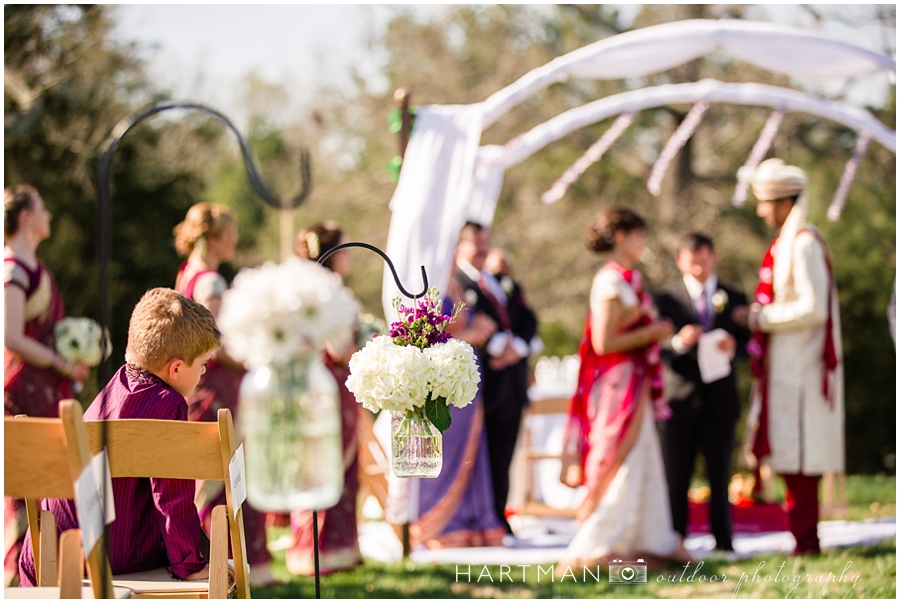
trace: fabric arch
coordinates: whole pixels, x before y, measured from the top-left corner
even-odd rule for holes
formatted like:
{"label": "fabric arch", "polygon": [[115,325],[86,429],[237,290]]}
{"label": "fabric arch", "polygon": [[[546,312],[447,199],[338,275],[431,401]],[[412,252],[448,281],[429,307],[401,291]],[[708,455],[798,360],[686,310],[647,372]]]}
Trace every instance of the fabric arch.
{"label": "fabric arch", "polygon": [[894,73],[897,63],[892,57],[814,32],[771,23],[737,20],[710,20],[696,19],[658,25],[628,32],[599,41],[569,53],[533,70],[512,84],[492,95],[484,103],[484,128],[488,127],[513,107],[536,92],[552,84],[572,78],[589,79],[615,79],[641,76],[664,71],[705,55],[719,48],[727,50],[742,60],[773,72],[797,76],[828,77],[855,77],[884,71]]}
{"label": "fabric arch", "polygon": [[[458,230],[470,217],[490,226],[505,169],[575,129],[621,113],[666,104],[706,101],[768,106],[785,111],[802,111],[836,121],[867,135],[895,152],[896,134],[863,110],[818,98],[798,91],[755,83],[728,84],[713,80],[651,87],[618,94],[569,110],[510,141],[502,147],[479,147],[482,131],[519,103],[542,88],[570,78],[609,79],[640,76],[662,71],[722,48],[748,62],[772,71],[798,76],[854,77],[884,72],[893,77],[897,65],[893,57],[813,32],[769,23],[729,20],[689,20],[654,26],[604,39],[558,58],[530,72],[479,104],[447,106],[435,105],[420,107],[391,205],[392,217],[386,249],[403,284],[419,282],[419,266],[425,266],[431,284],[443,292],[450,277]],[[390,320],[395,316],[390,300],[401,295],[389,271],[385,269],[382,298],[386,317]]]}
{"label": "fabric arch", "polygon": [[857,131],[870,133],[871,137],[890,150],[896,152],[896,133],[884,125],[865,110],[823,99],[798,91],[770,85],[753,83],[727,83],[714,80],[703,80],[699,82],[661,85],[617,94],[569,110],[517,137],[503,147],[508,150],[498,161],[502,167],[507,168],[521,161],[547,145],[578,129],[625,112],[636,113],[645,109],[673,104],[687,104],[705,100],[711,103],[727,103],[773,107],[786,112],[804,112],[837,122]]}

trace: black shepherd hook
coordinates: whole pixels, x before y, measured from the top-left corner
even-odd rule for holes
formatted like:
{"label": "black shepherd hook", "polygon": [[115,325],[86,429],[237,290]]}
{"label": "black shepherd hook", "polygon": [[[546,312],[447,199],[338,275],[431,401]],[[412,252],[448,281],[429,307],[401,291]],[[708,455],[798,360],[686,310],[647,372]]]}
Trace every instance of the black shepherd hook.
{"label": "black shepherd hook", "polygon": [[[98,317],[102,332],[108,330],[110,319],[109,296],[110,288],[109,264],[111,252],[111,222],[110,199],[111,170],[113,157],[118,144],[127,133],[143,121],[159,113],[172,109],[187,109],[198,110],[215,117],[232,131],[239,143],[251,185],[262,200],[269,205],[281,209],[292,209],[300,205],[310,193],[311,184],[310,156],[306,149],[302,149],[300,159],[301,189],[298,195],[289,200],[280,200],[272,194],[261,178],[249,147],[234,124],[222,113],[201,104],[183,101],[166,101],[148,107],[131,116],[120,120],[111,131],[98,171],[99,230],[98,245],[99,280],[98,295],[99,308]],[[102,360],[97,370],[101,385],[107,383],[111,377],[106,338],[101,338]],[[102,411],[107,402],[105,390],[100,402]],[[100,437],[106,442],[105,427]],[[112,593],[105,593],[106,597],[111,598]],[[104,555],[104,563],[108,562]]]}
{"label": "black shepherd hook", "polygon": [[[233,132],[240,146],[250,183],[261,199],[270,206],[283,209],[297,208],[309,194],[311,187],[310,156],[307,150],[303,149],[300,156],[301,190],[294,198],[287,200],[279,200],[264,183],[257,168],[250,148],[234,124],[221,112],[201,104],[187,101],[165,101],[150,106],[129,117],[123,119],[115,125],[106,144],[106,149],[101,160],[98,173],[99,225],[99,321],[102,327],[107,328],[110,321],[108,296],[110,288],[109,266],[111,243],[110,195],[112,162],[116,149],[124,136],[143,121],[159,113],[173,109],[188,109],[201,111],[215,117]],[[109,378],[109,364],[104,362],[100,366],[99,374],[102,383]]]}
{"label": "black shepherd hook", "polygon": [[268,204],[277,208],[290,209],[298,207],[309,194],[311,185],[309,152],[305,149],[301,150],[300,167],[302,181],[300,194],[289,200],[281,200],[273,195],[263,181],[257,168],[250,148],[234,124],[221,112],[201,104],[187,101],[165,101],[148,107],[129,117],[123,119],[113,128],[100,167],[100,190],[101,202],[109,197],[109,176],[113,155],[118,144],[127,132],[148,118],[159,113],[172,109],[194,109],[214,116],[233,132],[239,143],[251,184],[258,195]]}
{"label": "black shepherd hook", "polygon": [[395,283],[400,291],[407,297],[414,299],[424,296],[428,289],[428,282],[426,272],[424,266],[420,266],[423,284],[423,288],[421,292],[417,294],[409,293],[403,286],[399,278],[395,268],[389,257],[380,249],[370,244],[359,242],[348,242],[337,246],[324,253],[317,259],[317,263],[321,264],[329,257],[338,251],[345,248],[352,247],[361,247],[372,251],[378,254],[386,262],[392,273]]}
{"label": "black shepherd hook", "polygon": [[[405,289],[400,281],[395,268],[389,257],[380,249],[370,244],[359,242],[347,242],[330,249],[324,253],[315,262],[321,266],[327,258],[340,250],[351,247],[361,247],[377,253],[387,264],[391,271],[396,284],[402,293],[408,297],[415,299],[424,296],[428,289],[428,283],[425,268],[421,265],[421,271],[423,283],[423,291],[418,294],[411,294]],[[314,556],[315,598],[320,599],[320,568],[318,538],[318,522],[317,509],[312,509],[312,516]]]}

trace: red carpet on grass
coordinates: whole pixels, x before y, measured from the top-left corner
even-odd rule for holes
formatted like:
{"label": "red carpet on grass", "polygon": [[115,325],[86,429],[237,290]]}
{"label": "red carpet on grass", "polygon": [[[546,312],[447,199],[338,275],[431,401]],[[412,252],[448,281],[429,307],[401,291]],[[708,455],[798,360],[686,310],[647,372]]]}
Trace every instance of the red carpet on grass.
{"label": "red carpet on grass", "polygon": [[[740,503],[732,505],[732,530],[734,534],[744,534],[768,532],[789,531],[788,515],[779,503],[753,503],[749,501],[741,501]],[[709,517],[708,503],[697,503],[690,500],[688,515],[688,534],[702,534],[711,532]]]}

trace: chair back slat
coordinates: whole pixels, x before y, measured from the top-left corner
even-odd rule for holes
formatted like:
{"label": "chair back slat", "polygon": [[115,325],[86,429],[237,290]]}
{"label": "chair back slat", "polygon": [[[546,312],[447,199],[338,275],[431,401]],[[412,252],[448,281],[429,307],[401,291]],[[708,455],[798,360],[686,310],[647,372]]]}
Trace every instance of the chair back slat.
{"label": "chair back slat", "polygon": [[229,517],[235,517],[234,521],[229,522],[234,563],[235,580],[237,588],[237,598],[251,598],[249,579],[249,565],[246,550],[246,544],[243,517],[243,508],[239,507],[234,513],[235,504],[230,486],[231,474],[228,464],[236,448],[236,441],[231,413],[228,409],[220,409],[217,414],[218,430],[220,434],[220,457],[226,477],[226,506]]}
{"label": "chair back slat", "polygon": [[218,429],[218,425],[214,423],[142,419],[120,419],[122,420],[85,421],[91,452],[95,454],[103,448],[104,429],[112,477],[143,477],[189,479],[224,480],[224,475]]}
{"label": "chair back slat", "polygon": [[[216,480],[230,483],[229,464],[235,449],[235,443],[232,418],[229,409],[220,409],[216,422],[199,422],[141,419],[125,419],[85,422],[90,449],[94,454],[102,450],[105,441],[112,478],[133,477]],[[226,486],[226,519],[235,562],[235,581],[238,598],[250,598],[249,570],[246,560],[246,546],[241,508],[233,514],[231,490]],[[218,583],[210,586],[209,595],[225,591],[226,587]],[[210,572],[212,576],[226,576],[221,566]],[[155,594],[148,591],[141,591],[139,597],[149,597]]]}
{"label": "chair back slat", "polygon": [[61,421],[53,419],[48,419],[4,417],[4,491],[6,496],[29,499],[46,498],[59,498],[70,499],[74,498],[74,491],[72,475],[67,454],[65,435]]}
{"label": "chair back slat", "polygon": [[[4,486],[6,495],[25,498],[29,514],[29,526],[32,530],[32,541],[35,564],[39,577],[43,568],[40,543],[42,528],[33,518],[37,513],[36,498],[74,498],[74,484],[91,461],[80,404],[75,400],[64,400],[59,403],[59,419],[45,419],[20,416],[4,418]],[[113,592],[109,565],[102,535],[89,553],[88,568],[94,598],[111,598]],[[61,586],[63,595],[80,590],[80,576],[76,585],[66,583]],[[64,578],[75,572],[64,572]]]}

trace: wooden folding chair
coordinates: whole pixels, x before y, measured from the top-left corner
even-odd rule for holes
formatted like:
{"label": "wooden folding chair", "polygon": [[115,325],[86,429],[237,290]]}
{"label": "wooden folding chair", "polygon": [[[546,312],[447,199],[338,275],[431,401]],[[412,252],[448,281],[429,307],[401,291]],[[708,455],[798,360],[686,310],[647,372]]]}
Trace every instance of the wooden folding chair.
{"label": "wooden folding chair", "polygon": [[233,512],[230,463],[236,448],[232,418],[229,409],[219,409],[217,423],[137,419],[126,419],[85,422],[92,451],[99,452],[106,445],[112,478],[126,477],[218,480],[225,482],[226,506],[218,506],[213,510],[210,540],[210,578],[208,583],[201,581],[183,581],[172,578],[165,568],[132,574],[113,576],[113,585],[131,588],[139,598],[226,598],[229,590],[228,553],[229,535],[233,553],[236,593],[238,598],[250,598],[249,569],[247,562],[242,507]]}
{"label": "wooden folding chair", "polygon": [[4,489],[7,496],[25,499],[28,521],[38,583],[38,588],[5,589],[5,598],[101,598],[129,598],[132,594],[126,589],[113,589],[102,536],[88,556],[88,567],[91,583],[89,588],[82,589],[84,565],[80,530],[67,530],[59,540],[60,552],[57,566],[57,533],[55,516],[51,512],[39,510],[39,498],[74,499],[74,484],[91,461],[80,404],[73,400],[60,401],[60,418],[4,417]]}
{"label": "wooden folding chair", "polygon": [[564,414],[568,412],[569,398],[533,399],[523,413],[521,430],[513,465],[515,473],[515,485],[512,489],[512,497],[517,511],[523,516],[545,516],[571,518],[575,516],[576,509],[562,509],[556,508],[536,499],[535,468],[537,463],[547,460],[562,459],[562,450],[549,450],[534,441],[533,435],[528,425],[528,417],[538,415]]}

